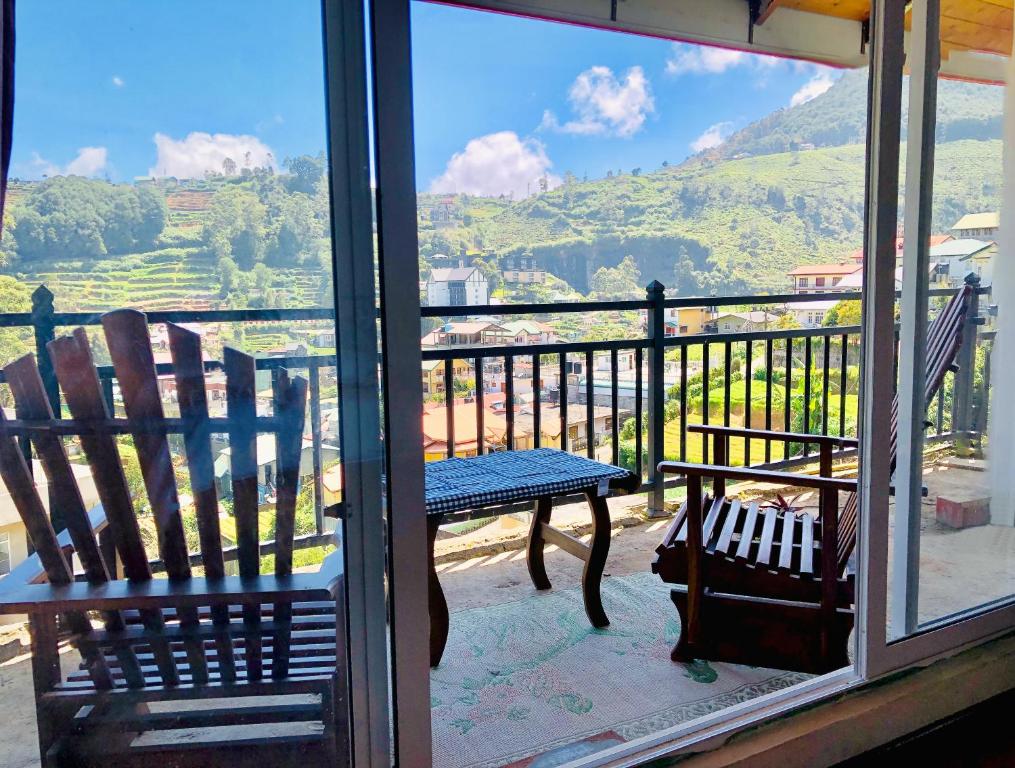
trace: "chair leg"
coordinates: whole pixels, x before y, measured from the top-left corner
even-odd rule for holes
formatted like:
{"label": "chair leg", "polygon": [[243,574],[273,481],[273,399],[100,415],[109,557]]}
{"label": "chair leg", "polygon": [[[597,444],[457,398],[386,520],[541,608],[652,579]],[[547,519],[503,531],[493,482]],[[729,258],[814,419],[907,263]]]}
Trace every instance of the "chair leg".
{"label": "chair leg", "polygon": [[437,515],[430,515],[428,519],[428,559],[429,563],[428,584],[428,591],[430,626],[430,635],[429,642],[431,667],[436,667],[439,663],[446,645],[449,631],[449,609],[435,568],[434,551],[434,546],[437,533],[442,517]]}
{"label": "chair leg", "polygon": [[680,623],[680,632],[678,641],[670,653],[671,660],[675,662],[688,663],[695,660],[689,648],[688,637],[688,616],[686,594],[677,590],[671,590],[671,599],[677,611]]}
{"label": "chair leg", "polygon": [[529,574],[534,586],[538,590],[546,590],[551,588],[551,584],[546,573],[544,561],[544,549],[545,543],[542,533],[542,524],[549,524],[552,511],[552,497],[543,497],[537,499],[531,522],[527,545],[527,563]]}
{"label": "chair leg", "polygon": [[60,734],[58,719],[52,708],[43,702],[43,696],[61,682],[61,671],[58,646],[58,628],[56,615],[52,613],[34,613],[29,616],[30,645],[32,656],[33,683],[35,692],[40,760],[45,764],[51,761],[50,751]]}
{"label": "chair leg", "polygon": [[592,536],[582,578],[582,588],[585,607],[589,620],[595,628],[603,628],[610,624],[602,604],[601,593],[601,580],[609,552],[611,531],[608,507],[605,497],[597,495],[594,491],[586,493],[593,520]]}

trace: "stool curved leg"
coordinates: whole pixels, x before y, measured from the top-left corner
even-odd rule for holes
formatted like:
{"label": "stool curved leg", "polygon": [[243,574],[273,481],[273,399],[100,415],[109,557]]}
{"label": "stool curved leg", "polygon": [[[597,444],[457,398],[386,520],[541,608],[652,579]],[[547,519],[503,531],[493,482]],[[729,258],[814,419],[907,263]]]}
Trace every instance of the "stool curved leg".
{"label": "stool curved leg", "polygon": [[434,545],[440,523],[443,518],[439,515],[430,515],[428,519],[428,555],[429,561],[428,584],[428,593],[430,624],[430,636],[429,640],[430,654],[430,666],[435,667],[439,664],[447,642],[449,631],[449,609],[435,568],[434,551]]}
{"label": "stool curved leg", "polygon": [[609,625],[609,620],[603,607],[600,592],[602,576],[609,552],[611,527],[608,508],[605,497],[596,495],[593,490],[585,494],[593,517],[592,536],[582,578],[582,586],[585,608],[589,619],[594,627],[601,628]]}
{"label": "stool curved leg", "polygon": [[542,533],[542,523],[549,524],[552,508],[552,498],[546,497],[537,499],[531,522],[527,545],[527,565],[531,580],[537,590],[551,589],[551,584],[546,573],[543,556],[545,543]]}

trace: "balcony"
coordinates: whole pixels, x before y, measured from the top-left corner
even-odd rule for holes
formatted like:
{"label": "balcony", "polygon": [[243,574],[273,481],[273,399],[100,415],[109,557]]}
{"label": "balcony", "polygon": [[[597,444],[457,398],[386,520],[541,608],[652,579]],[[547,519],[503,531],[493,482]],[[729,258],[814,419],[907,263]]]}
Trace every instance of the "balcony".
{"label": "balcony", "polygon": [[[682,480],[664,479],[655,466],[664,459],[709,463],[709,446],[688,428],[698,423],[844,436],[856,436],[860,327],[840,325],[666,335],[666,312],[701,305],[704,299],[666,297],[661,285],[652,284],[640,300],[563,304],[424,308],[423,316],[449,322],[479,314],[518,318],[638,312],[645,316],[644,336],[608,341],[560,341],[522,344],[493,342],[423,349],[423,361],[443,374],[429,405],[440,409],[443,443],[424,449],[429,460],[503,450],[553,447],[629,468],[642,479],[640,494],[610,500],[613,534],[603,595],[613,622],[607,631],[588,628],[576,599],[579,569],[552,546],[546,559],[555,589],[536,596],[522,568],[529,509],[509,508],[491,522],[456,518],[443,528],[435,547],[437,567],[454,615],[444,662],[431,675],[435,745],[441,766],[522,760],[576,741],[591,749],[706,713],[804,680],[801,674],[706,663],[686,666],[663,702],[608,694],[648,687],[653,675],[676,674],[667,654],[676,632],[665,588],[647,568],[682,495]],[[924,558],[943,571],[958,560],[955,578],[932,580],[922,595],[921,614],[930,619],[964,607],[969,593],[1007,595],[1012,587],[1004,556],[993,557],[988,545],[1015,546],[1009,531],[989,526],[951,528],[939,502],[976,497],[978,485],[975,452],[985,423],[993,330],[977,321],[969,324],[958,373],[950,373],[928,413]],[[308,415],[301,468],[305,495],[297,516],[304,526],[296,541],[306,567],[315,568],[343,517],[334,381],[335,355],[310,352],[304,342],[332,321],[331,310],[168,311],[148,313],[151,325],[169,322],[224,328],[286,323],[288,341],[256,359],[260,392],[277,388],[280,368],[305,373],[309,381]],[[53,295],[40,287],[31,313],[0,315],[0,327],[25,329],[31,336],[53,406],[61,402],[44,345],[66,327],[97,324],[96,314],[55,312]],[[774,468],[812,468],[818,459],[808,446],[769,440],[733,440],[727,461],[735,465]],[[793,301],[860,301],[856,292],[708,298],[709,306],[767,313]],[[555,524],[584,542],[590,538],[584,505],[566,498],[553,512]],[[817,497],[798,488],[774,488],[803,513],[817,513]],[[108,406],[114,414],[122,405],[112,367],[102,367],[100,377]],[[774,491],[746,483],[737,489],[743,498],[771,499]],[[631,663],[616,667],[616,658],[638,657],[646,680],[631,680]],[[209,392],[214,392],[222,362],[205,360]],[[261,481],[264,508],[272,506],[270,460]],[[30,684],[28,663],[11,666],[16,686]],[[592,688],[581,672],[590,660],[602,672]],[[176,396],[168,378],[161,394],[170,410]],[[27,755],[36,747],[27,721],[23,746]],[[836,471],[848,474],[856,469],[845,454]],[[273,541],[261,541],[262,556],[272,555]],[[953,292],[935,288],[932,302]],[[172,373],[169,363],[158,364],[159,375]],[[977,302],[990,290],[979,286]]]}

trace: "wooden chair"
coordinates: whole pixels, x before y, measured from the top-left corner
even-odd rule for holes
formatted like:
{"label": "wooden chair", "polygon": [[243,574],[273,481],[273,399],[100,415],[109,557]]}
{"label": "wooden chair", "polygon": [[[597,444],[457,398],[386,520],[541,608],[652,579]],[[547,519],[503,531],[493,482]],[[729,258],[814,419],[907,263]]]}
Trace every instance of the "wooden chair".
{"label": "wooden chair", "polygon": [[[687,499],[667,530],[651,569],[666,582],[678,585],[670,591],[682,623],[680,639],[671,656],[677,662],[696,658],[821,673],[848,665],[847,644],[853,625],[854,579],[849,564],[857,543],[857,505],[856,480],[831,477],[836,450],[855,449],[858,441],[851,438],[703,425],[688,428],[713,438],[714,465],[662,461],[660,471],[687,476]],[[968,325],[967,319],[976,287],[973,280],[958,290],[928,329],[924,402],[930,403],[953,365]],[[819,476],[724,466],[731,438],[778,440],[787,443],[804,443],[818,445]],[[818,490],[818,517],[725,497],[727,480],[766,482]],[[898,401],[892,405],[891,462],[894,471]],[[712,478],[712,495],[702,495],[702,478]],[[848,493],[840,512],[839,493]]]}
{"label": "wooden chair", "polygon": [[[336,597],[342,579],[338,552],[330,556],[317,574],[292,573],[295,510],[307,384],[281,371],[270,418],[256,416],[254,358],[228,348],[224,352],[228,417],[209,417],[199,336],[167,323],[180,417],[165,416],[145,315],[122,309],[103,316],[102,322],[127,418],[109,414],[84,329],[50,343],[47,348],[72,419],[55,419],[33,356],[24,357],[3,368],[16,402],[16,420],[0,417],[0,470],[37,553],[0,583],[0,613],[28,614],[42,765],[150,765],[153,758],[173,766],[226,764],[248,757],[284,766],[316,756],[337,764],[345,759],[344,683],[335,660],[343,656]],[[275,433],[278,470],[273,574],[262,574],[258,510],[256,433]],[[238,576],[226,576],[210,438],[211,433],[228,433],[237,542]],[[160,563],[169,578],[154,578],[115,436],[132,436],[157,535]],[[176,477],[168,436],[183,436],[201,553],[188,553]],[[86,511],[65,445],[66,436],[78,437],[102,505]],[[25,459],[29,440],[49,481],[52,503],[66,522],[66,532],[55,534]],[[63,670],[58,646],[64,636],[80,655],[81,665]],[[82,573],[72,573],[72,554]]]}

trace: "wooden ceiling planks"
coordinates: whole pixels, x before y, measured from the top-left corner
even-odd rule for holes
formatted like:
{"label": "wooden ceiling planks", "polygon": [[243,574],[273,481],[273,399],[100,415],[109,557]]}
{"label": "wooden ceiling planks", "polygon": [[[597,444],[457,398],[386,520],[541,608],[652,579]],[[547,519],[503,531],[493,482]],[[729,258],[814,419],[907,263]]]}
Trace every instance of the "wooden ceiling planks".
{"label": "wooden ceiling planks", "polygon": [[[970,50],[1009,56],[1012,51],[1013,9],[1015,0],[941,0],[941,38],[943,55],[947,55],[951,50]],[[783,8],[858,21],[869,19],[870,7],[868,0],[770,0],[762,5],[759,23],[769,18],[779,9]],[[909,27],[909,11],[907,11],[907,30]]]}

